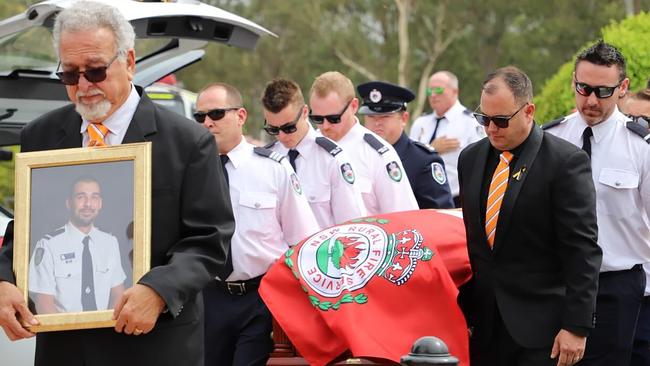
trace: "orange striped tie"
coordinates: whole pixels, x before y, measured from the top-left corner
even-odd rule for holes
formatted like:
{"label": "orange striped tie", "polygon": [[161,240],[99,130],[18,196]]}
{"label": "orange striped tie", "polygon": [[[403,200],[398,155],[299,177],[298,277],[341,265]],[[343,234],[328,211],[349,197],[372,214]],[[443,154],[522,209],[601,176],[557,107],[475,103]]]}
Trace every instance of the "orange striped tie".
{"label": "orange striped tie", "polygon": [[500,209],[505,192],[507,188],[509,175],[509,165],[514,155],[508,151],[504,151],[500,156],[500,161],[494,173],[489,189],[486,208],[486,222],[485,227],[488,243],[491,249],[493,246],[497,223]]}
{"label": "orange striped tie", "polygon": [[89,138],[88,147],[97,146],[106,146],[105,140],[104,140],[108,133],[108,128],[101,123],[89,123],[87,130]]}

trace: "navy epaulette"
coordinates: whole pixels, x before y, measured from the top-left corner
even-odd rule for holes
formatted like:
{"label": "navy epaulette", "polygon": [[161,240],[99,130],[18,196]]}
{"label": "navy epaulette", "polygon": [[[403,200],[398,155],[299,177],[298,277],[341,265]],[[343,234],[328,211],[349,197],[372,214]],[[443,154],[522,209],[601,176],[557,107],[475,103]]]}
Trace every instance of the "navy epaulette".
{"label": "navy epaulette", "polygon": [[255,153],[261,156],[263,156],[279,162],[284,158],[284,156],[276,152],[266,148],[262,147],[255,147],[254,150]]}
{"label": "navy epaulette", "polygon": [[330,155],[335,156],[341,152],[342,150],[340,146],[339,146],[334,142],[327,138],[323,137],[317,137],[315,140],[318,145],[329,153]]}
{"label": "navy epaulette", "polygon": [[473,117],[473,112],[470,110],[466,108],[463,111],[463,113]]}
{"label": "navy epaulette", "polygon": [[50,239],[59,235],[63,234],[65,231],[65,227],[61,227],[52,232],[45,235],[44,234],[44,238],[49,240]]}
{"label": "navy epaulette", "polygon": [[364,140],[374,149],[381,155],[382,155],[388,151],[389,151],[389,148],[387,147],[374,136],[374,135],[368,133],[364,135]]}
{"label": "navy epaulette", "polygon": [[271,149],[278,141],[279,140],[275,140],[271,142],[264,146],[264,148],[269,149]]}
{"label": "navy epaulette", "polygon": [[428,153],[433,153],[436,151],[431,146],[418,141],[411,141],[418,147],[424,150]]}
{"label": "navy epaulette", "polygon": [[646,142],[650,144],[650,132],[644,127],[637,123],[630,121],[626,123],[626,125],[627,129],[644,139]]}
{"label": "navy epaulette", "polygon": [[566,117],[563,117],[556,119],[541,125],[541,128],[542,130],[546,130],[554,127],[566,121],[567,119]]}

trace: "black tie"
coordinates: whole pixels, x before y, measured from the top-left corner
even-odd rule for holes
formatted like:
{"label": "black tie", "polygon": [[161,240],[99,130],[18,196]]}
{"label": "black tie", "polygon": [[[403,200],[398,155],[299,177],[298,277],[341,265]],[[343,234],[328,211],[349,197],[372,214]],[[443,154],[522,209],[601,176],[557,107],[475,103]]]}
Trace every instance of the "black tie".
{"label": "black tie", "polygon": [[590,137],[593,136],[593,132],[591,128],[587,126],[583,132],[582,137],[583,143],[582,148],[591,158],[591,146]]}
{"label": "black tie", "polygon": [[288,153],[289,159],[289,161],[295,172],[296,171],[297,173],[296,162],[296,158],[298,157],[299,153],[296,149],[290,149]]}
{"label": "black tie", "polygon": [[228,156],[225,154],[221,155],[220,154],[220,158],[222,166],[223,173],[226,181],[229,186],[229,178],[228,173],[226,168],[226,164],[229,160]]}
{"label": "black tie", "polygon": [[437,133],[438,129],[440,125],[441,120],[445,119],[445,117],[443,116],[441,117],[437,117],[436,120],[436,125],[432,136],[429,143],[430,144],[435,140]]}
{"label": "black tie", "polygon": [[82,241],[84,245],[82,257],[82,264],[81,297],[82,307],[83,311],[88,311],[97,310],[97,307],[95,297],[94,288],[93,267],[91,254],[88,245],[90,238],[89,236],[85,236]]}

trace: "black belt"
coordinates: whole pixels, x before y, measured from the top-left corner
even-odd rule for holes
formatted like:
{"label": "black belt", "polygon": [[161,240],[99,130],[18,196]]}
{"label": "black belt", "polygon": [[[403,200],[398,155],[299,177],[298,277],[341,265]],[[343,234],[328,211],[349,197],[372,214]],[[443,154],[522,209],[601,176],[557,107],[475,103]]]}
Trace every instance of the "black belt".
{"label": "black belt", "polygon": [[258,289],[262,278],[262,275],[252,279],[240,281],[222,281],[216,280],[217,286],[223,289],[232,295],[236,295],[240,296]]}

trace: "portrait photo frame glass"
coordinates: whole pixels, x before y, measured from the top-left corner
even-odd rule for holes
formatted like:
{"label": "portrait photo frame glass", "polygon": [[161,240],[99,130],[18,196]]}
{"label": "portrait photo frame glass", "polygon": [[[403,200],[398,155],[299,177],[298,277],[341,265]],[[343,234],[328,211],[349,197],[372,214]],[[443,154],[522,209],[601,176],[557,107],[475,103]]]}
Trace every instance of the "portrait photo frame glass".
{"label": "portrait photo frame glass", "polygon": [[35,315],[40,325],[25,327],[34,332],[111,327],[115,325],[113,310],[121,294],[133,285],[150,269],[151,203],[151,142],[92,148],[77,148],[20,153],[16,155],[14,247],[14,269],[17,287],[21,290],[30,309]]}

